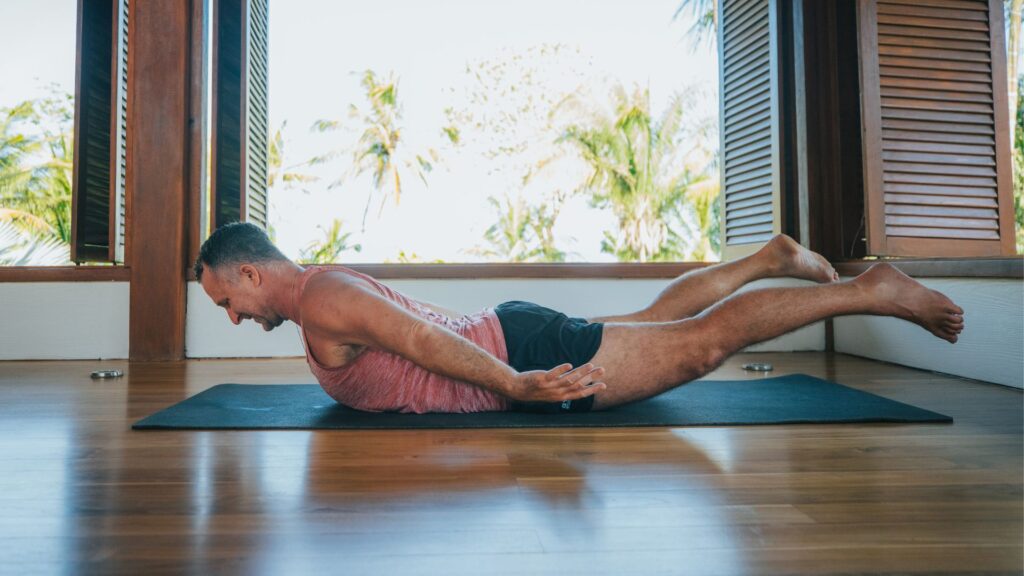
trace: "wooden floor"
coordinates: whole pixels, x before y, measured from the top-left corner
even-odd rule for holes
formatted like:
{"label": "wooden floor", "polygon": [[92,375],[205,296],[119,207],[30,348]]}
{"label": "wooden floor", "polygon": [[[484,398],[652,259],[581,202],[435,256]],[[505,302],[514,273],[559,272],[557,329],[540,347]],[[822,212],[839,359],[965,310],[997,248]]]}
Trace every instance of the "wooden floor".
{"label": "wooden floor", "polygon": [[[804,372],[952,416],[954,424],[861,424],[613,429],[202,432],[130,431],[131,422],[220,382],[313,382],[303,360],[192,361],[172,364],[129,365],[125,362],[1,362],[0,376],[0,573],[53,573],[444,574],[652,574],[1021,573],[1024,568],[1024,476],[1021,391],[842,355],[800,354],[740,354],[711,378],[749,378],[738,366],[755,358],[774,362],[777,373]],[[126,369],[125,379],[92,382],[89,371],[109,367]]]}

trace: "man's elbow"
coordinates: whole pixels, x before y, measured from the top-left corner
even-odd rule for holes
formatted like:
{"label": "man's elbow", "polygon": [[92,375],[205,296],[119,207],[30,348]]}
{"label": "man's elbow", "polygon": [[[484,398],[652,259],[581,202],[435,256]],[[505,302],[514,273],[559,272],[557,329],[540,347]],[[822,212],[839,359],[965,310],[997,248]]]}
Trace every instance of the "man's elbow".
{"label": "man's elbow", "polygon": [[435,350],[437,350],[439,331],[444,329],[433,323],[426,321],[415,322],[407,332],[404,354],[409,359],[421,364],[428,363],[436,354]]}

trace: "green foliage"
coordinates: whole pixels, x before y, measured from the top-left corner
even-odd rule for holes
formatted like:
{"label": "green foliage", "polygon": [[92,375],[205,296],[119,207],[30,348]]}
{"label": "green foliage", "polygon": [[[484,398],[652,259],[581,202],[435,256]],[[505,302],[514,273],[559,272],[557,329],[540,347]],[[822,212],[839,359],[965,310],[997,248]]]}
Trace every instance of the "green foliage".
{"label": "green foliage", "polygon": [[441,130],[454,147],[477,145],[481,151],[482,160],[488,167],[489,184],[501,192],[488,198],[498,220],[483,234],[487,245],[470,249],[470,253],[505,262],[564,262],[567,254],[555,246],[553,229],[566,196],[565,192],[536,184],[535,175],[557,151],[554,141],[558,134],[549,112],[577,88],[584,78],[585,63],[579,50],[560,44],[541,44],[527,49],[467,63],[465,70],[465,89],[461,91],[450,90],[451,105],[444,110],[448,125]]}
{"label": "green foliage", "polygon": [[308,164],[308,161],[284,167],[285,145],[283,133],[288,121],[284,121],[269,140],[268,151],[268,187],[273,188],[280,184],[290,187],[296,184],[316,181],[318,178],[314,176],[295,171],[295,169]]}
{"label": "green foliage", "polygon": [[[271,203],[269,211],[272,215],[276,210],[275,206],[278,194],[284,190],[290,189],[297,185],[317,181],[319,177],[296,171],[296,169],[308,164],[308,162],[302,162],[285,167],[285,148],[284,131],[287,125],[287,119],[277,129],[269,139],[268,146],[268,168],[267,185],[269,189],[268,198]],[[272,242],[276,242],[276,230],[273,224],[268,219],[267,232]]]}
{"label": "green foliage", "polygon": [[671,19],[676,20],[688,7],[696,18],[694,23],[686,34],[692,39],[692,46],[695,50],[703,41],[713,46],[717,43],[717,25],[719,0],[682,0]]}
{"label": "green foliage", "polygon": [[311,242],[306,248],[301,251],[298,262],[304,264],[326,264],[335,263],[342,252],[349,250],[360,252],[362,248],[361,244],[349,245],[348,240],[351,235],[351,232],[341,233],[343,221],[338,219],[334,219],[329,229],[324,230],[324,240]]}
{"label": "green foliage", "polygon": [[[349,118],[362,128],[355,145],[333,150],[322,156],[315,157],[308,162],[313,165],[331,162],[347,153],[351,158],[351,167],[328,187],[341,186],[347,179],[367,173],[371,175],[374,189],[378,192],[383,192],[378,218],[382,212],[388,198],[393,196],[396,207],[400,202],[403,174],[411,172],[427,184],[426,174],[431,171],[438,158],[436,151],[429,149],[422,153],[410,152],[402,142],[401,109],[398,93],[398,82],[393,73],[381,80],[374,71],[368,69],[363,72],[361,84],[365,92],[367,107],[361,108],[353,104],[349,106]],[[312,127],[313,131],[326,132],[344,129],[344,124],[335,120],[318,120]],[[372,199],[371,195],[364,210],[361,228],[365,231],[366,216]]]}
{"label": "green foliage", "polygon": [[[688,133],[684,125],[686,99],[677,93],[660,118],[654,119],[650,113],[649,92],[636,90],[629,95],[620,84],[612,90],[612,111],[594,110],[578,96],[569,97],[553,114],[574,113],[578,119],[565,127],[558,141],[572,147],[589,167],[589,173],[575,192],[587,195],[591,207],[610,208],[618,220],[618,230],[605,232],[601,248],[603,252],[614,254],[619,261],[677,261],[690,256],[709,257],[713,247],[710,236],[714,230],[717,185],[705,185],[703,189],[690,191],[691,187],[709,179],[707,154],[697,154],[704,158],[703,166],[694,165],[693,157],[696,150],[684,148]],[[702,236],[698,247],[690,248],[686,239]],[[672,225],[676,224],[687,233],[681,235]]]}
{"label": "green foliage", "polygon": [[485,238],[490,245],[486,248],[477,247],[468,252],[506,262],[565,262],[566,253],[556,248],[554,239],[553,228],[565,199],[564,196],[557,196],[550,202],[543,202],[537,206],[529,206],[521,195],[513,201],[509,196],[504,196],[504,205],[492,195],[488,201],[498,214],[499,220],[485,231]]}
{"label": "green foliage", "polygon": [[69,245],[52,236],[34,236],[25,232],[15,224],[0,217],[0,266],[51,265],[60,265],[69,262]]}
{"label": "green foliage", "polygon": [[0,109],[0,220],[9,223],[32,241],[39,240],[44,244],[52,240],[57,243],[69,244],[71,236],[72,161],[73,153],[73,97],[69,94],[58,94],[55,89],[50,97],[24,101],[10,108]]}
{"label": "green foliage", "polygon": [[[427,260],[420,256],[414,252],[407,254],[404,250],[400,250],[397,259],[397,263],[445,263],[445,261],[441,259]],[[386,258],[383,263],[394,263],[390,258]]]}

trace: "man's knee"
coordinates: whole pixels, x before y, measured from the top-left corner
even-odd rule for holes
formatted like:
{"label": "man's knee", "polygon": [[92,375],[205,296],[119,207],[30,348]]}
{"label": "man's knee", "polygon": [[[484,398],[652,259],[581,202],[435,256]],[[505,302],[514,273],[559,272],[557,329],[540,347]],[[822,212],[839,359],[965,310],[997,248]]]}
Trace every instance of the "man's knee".
{"label": "man's knee", "polygon": [[684,333],[682,350],[686,351],[679,356],[678,368],[681,381],[687,381],[700,378],[718,368],[728,356],[729,352],[718,337],[714,328],[707,325],[704,320],[687,320],[681,323]]}
{"label": "man's knee", "polygon": [[723,350],[712,347],[702,347],[702,349],[695,351],[681,359],[678,365],[678,370],[677,377],[680,382],[684,382],[694,380],[702,377],[718,368],[728,356]]}

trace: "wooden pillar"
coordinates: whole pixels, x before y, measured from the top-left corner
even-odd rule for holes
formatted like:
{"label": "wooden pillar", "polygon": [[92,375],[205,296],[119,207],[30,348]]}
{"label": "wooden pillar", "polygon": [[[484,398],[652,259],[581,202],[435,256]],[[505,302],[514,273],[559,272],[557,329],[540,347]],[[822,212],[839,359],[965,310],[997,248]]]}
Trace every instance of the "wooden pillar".
{"label": "wooden pillar", "polygon": [[184,359],[185,309],[185,275],[187,212],[187,185],[189,181],[191,2],[187,0],[146,0],[132,3],[131,116],[129,122],[131,161],[129,169],[130,192],[132,196],[131,254],[129,356],[132,361],[163,361]]}

